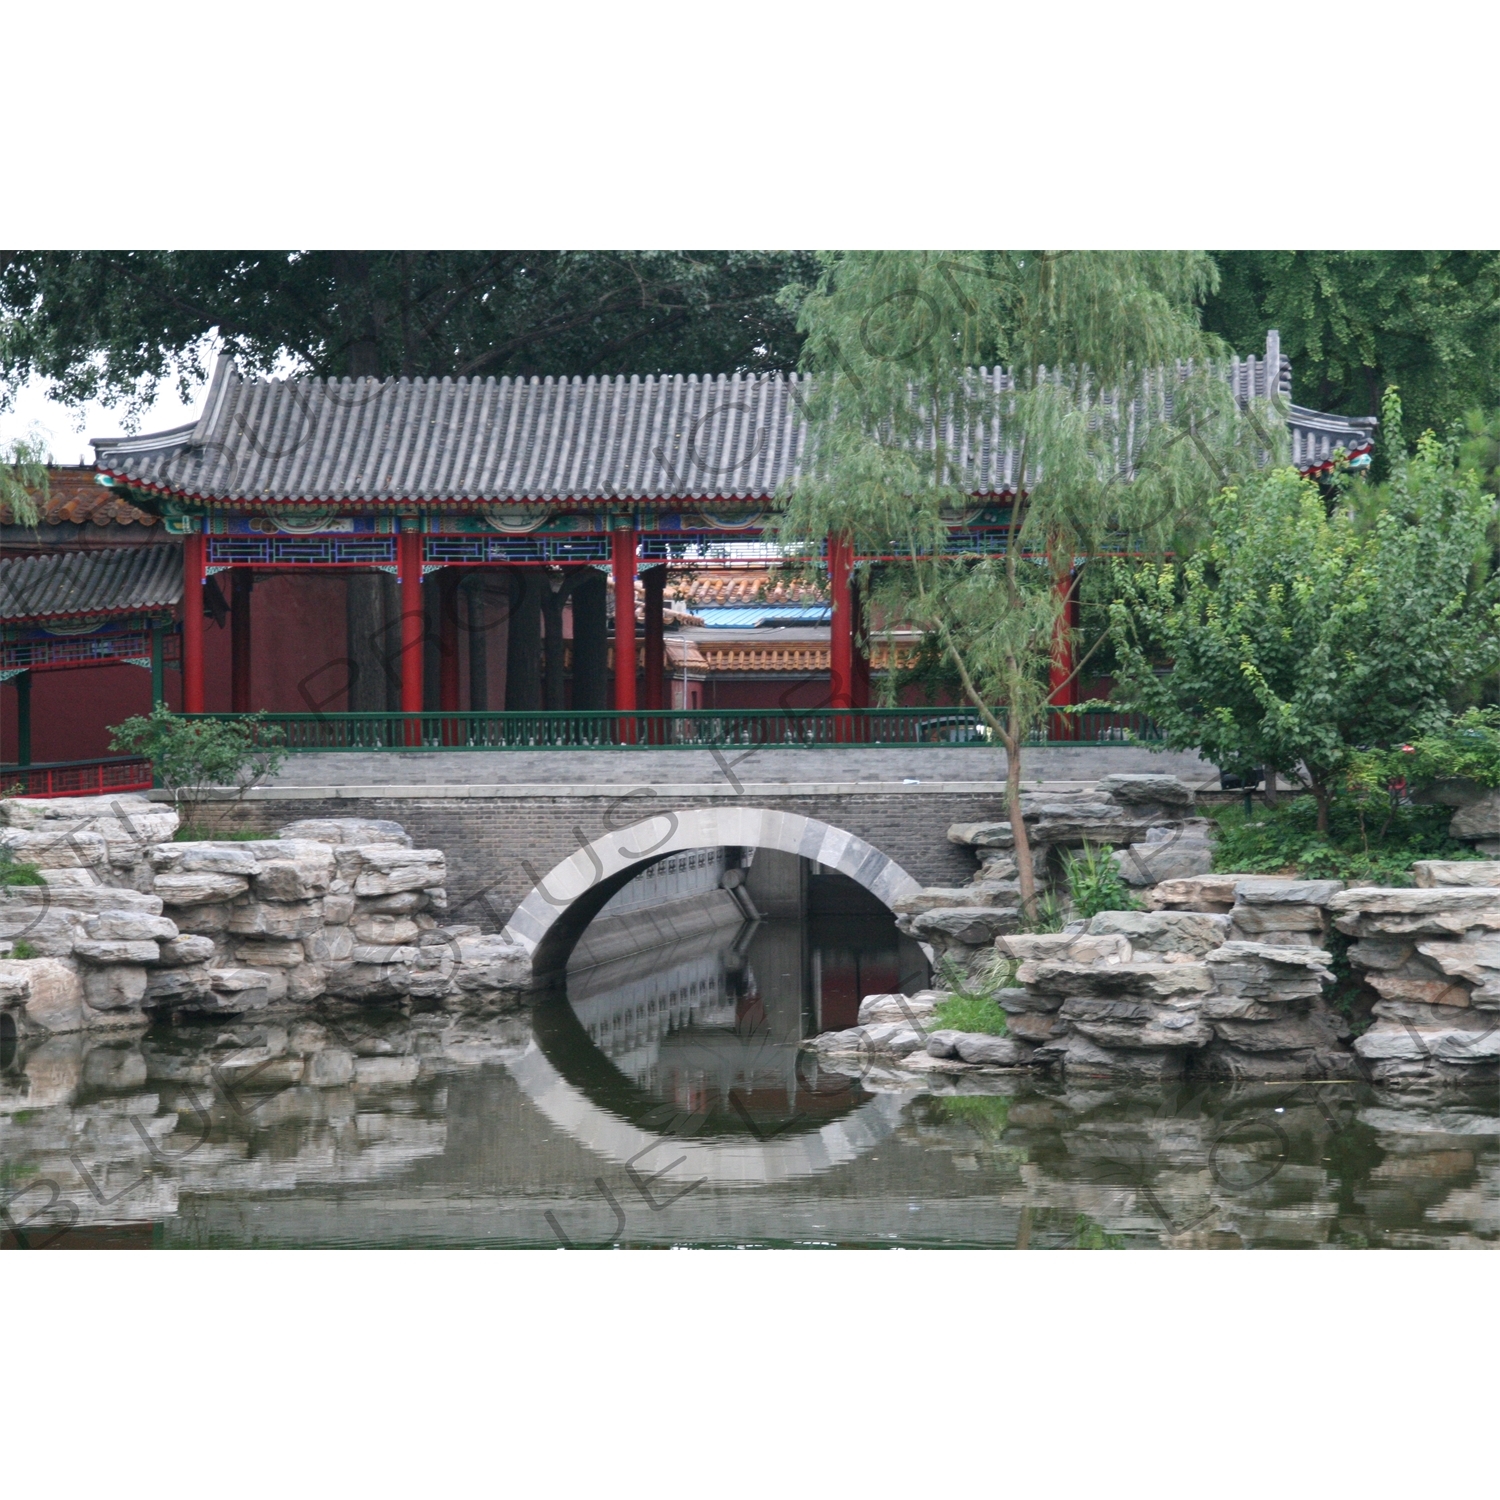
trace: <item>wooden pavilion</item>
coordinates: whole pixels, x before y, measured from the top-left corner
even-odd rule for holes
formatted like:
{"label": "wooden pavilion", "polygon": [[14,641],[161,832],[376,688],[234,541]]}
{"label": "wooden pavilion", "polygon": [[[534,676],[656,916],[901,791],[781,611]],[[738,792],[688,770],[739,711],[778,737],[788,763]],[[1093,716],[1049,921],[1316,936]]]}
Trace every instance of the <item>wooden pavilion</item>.
{"label": "wooden pavilion", "polygon": [[[356,680],[383,630],[391,634],[383,668],[398,681],[401,711],[423,711],[427,598],[437,593],[437,709],[460,710],[457,591],[463,581],[507,569],[512,579],[511,658],[532,664],[534,702],[506,706],[562,708],[562,608],[571,605],[572,708],[632,711],[664,707],[664,600],[668,566],[774,556],[763,535],[777,492],[797,478],[804,447],[806,378],[794,374],[588,378],[247,380],[223,358],[197,422],[159,433],[95,441],[99,483],[160,518],[165,535],[181,542],[182,706],[187,713],[204,710],[204,592],[214,574],[229,572],[235,710],[251,709],[248,674],[251,582],[263,574],[392,574],[399,583],[399,610],[360,638],[352,613],[346,650],[353,708]],[[1305,473],[1367,456],[1375,419],[1332,416],[1290,405],[1291,372],[1273,332],[1263,356],[1234,361],[1226,373],[1237,400],[1281,398],[1295,463]],[[859,641],[854,555],[845,539],[832,537],[824,554],[831,617],[827,707],[858,708],[869,704],[869,667]],[[981,456],[972,507],[951,519],[950,544],[956,552],[999,547],[1019,485],[1013,453],[993,444]],[[613,602],[641,598],[642,642],[621,649],[634,609],[611,607]],[[1001,371],[980,371],[1002,391],[1007,379]]]}

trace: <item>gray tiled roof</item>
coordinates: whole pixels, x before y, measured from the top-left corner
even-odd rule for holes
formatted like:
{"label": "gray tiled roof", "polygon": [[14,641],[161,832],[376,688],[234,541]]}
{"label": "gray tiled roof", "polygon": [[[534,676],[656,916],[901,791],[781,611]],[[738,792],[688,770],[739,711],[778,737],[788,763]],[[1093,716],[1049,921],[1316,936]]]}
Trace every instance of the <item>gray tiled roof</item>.
{"label": "gray tiled roof", "polygon": [[175,606],[182,594],[181,548],[168,545],[92,550],[0,560],[0,620],[13,621],[66,616],[126,613]]}
{"label": "gray tiled roof", "polygon": [[[131,486],[221,503],[338,502],[361,504],[562,501],[582,505],[640,501],[765,501],[798,476],[806,429],[799,417],[809,380],[796,374],[651,377],[248,381],[221,358],[198,422],[163,433],[94,442],[101,470]],[[950,450],[962,449],[978,494],[1006,494],[1016,488],[1015,455],[1005,444],[997,421],[978,434],[949,434]],[[1292,409],[1293,445],[1305,467],[1322,461],[1336,447],[1368,447],[1371,423]],[[1234,361],[1227,374],[1238,399],[1269,396],[1273,369],[1278,393],[1290,393],[1290,370],[1272,337],[1265,357]],[[1006,371],[980,369],[977,378],[999,392],[1013,385]]]}

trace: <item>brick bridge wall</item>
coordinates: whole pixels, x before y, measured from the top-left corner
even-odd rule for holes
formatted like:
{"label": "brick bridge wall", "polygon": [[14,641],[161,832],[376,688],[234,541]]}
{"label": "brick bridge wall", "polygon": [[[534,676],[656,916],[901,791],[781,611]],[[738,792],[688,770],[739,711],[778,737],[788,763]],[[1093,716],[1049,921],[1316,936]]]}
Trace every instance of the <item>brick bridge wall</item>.
{"label": "brick bridge wall", "polygon": [[1004,818],[1002,788],[990,783],[742,785],[740,789],[679,785],[423,787],[270,787],[253,789],[244,800],[217,808],[221,827],[272,830],[297,818],[355,816],[389,819],[404,826],[420,847],[440,848],[447,854],[450,919],[499,931],[538,880],[584,845],[661,813],[727,805],[789,812],[816,819],[862,838],[924,885],[963,884],[974,872],[973,854],[948,842],[945,831],[952,823]]}

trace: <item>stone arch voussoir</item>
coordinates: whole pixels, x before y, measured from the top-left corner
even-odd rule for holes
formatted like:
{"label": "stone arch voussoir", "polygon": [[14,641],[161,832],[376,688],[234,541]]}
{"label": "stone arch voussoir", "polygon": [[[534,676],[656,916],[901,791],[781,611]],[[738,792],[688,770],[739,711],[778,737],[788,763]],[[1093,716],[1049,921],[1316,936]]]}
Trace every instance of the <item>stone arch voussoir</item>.
{"label": "stone arch voussoir", "polygon": [[816,819],[778,810],[732,806],[714,806],[678,811],[664,811],[593,841],[553,867],[531,890],[512,915],[503,934],[534,955],[554,924],[579,898],[625,870],[685,849],[725,846],[772,848],[812,859],[853,879],[888,906],[919,889],[921,884],[893,860],[858,836]]}

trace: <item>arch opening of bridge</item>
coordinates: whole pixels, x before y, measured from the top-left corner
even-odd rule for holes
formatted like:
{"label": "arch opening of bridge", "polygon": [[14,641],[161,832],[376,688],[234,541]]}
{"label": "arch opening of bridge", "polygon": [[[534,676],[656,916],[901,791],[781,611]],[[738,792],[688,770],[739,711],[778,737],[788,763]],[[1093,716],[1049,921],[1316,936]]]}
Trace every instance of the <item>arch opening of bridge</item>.
{"label": "arch opening of bridge", "polygon": [[886,906],[920,889],[920,883],[894,861],[859,836],[817,819],[773,809],[724,806],[664,811],[588,842],[537,880],[511,916],[503,934],[528,951],[538,981],[561,972],[579,935],[608,900],[640,871],[672,853],[696,848],[745,847],[773,849],[804,857],[853,880]]}

